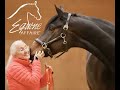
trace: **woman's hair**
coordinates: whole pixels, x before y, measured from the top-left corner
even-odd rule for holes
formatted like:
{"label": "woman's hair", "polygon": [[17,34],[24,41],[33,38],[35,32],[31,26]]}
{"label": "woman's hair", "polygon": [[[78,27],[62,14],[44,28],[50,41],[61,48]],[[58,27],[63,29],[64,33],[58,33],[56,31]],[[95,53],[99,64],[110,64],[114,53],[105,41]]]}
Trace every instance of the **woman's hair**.
{"label": "woman's hair", "polygon": [[21,40],[16,40],[18,41],[14,41],[11,46],[10,49],[10,55],[14,56],[15,55],[17,50],[17,46],[21,44],[21,43],[25,43]]}
{"label": "woman's hair", "polygon": [[5,69],[7,70],[7,68],[12,61],[12,59],[16,54],[17,50],[17,46],[21,44],[21,43],[25,43],[21,40],[16,40],[18,41],[14,41],[10,47],[10,54],[8,59],[7,64]]}

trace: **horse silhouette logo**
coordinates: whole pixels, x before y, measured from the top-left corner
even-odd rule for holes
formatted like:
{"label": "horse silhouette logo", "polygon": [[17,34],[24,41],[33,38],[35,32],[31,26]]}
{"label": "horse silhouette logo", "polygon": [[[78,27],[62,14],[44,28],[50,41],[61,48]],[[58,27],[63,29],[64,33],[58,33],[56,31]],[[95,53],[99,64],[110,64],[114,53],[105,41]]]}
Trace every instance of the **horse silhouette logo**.
{"label": "horse silhouette logo", "polygon": [[[26,7],[33,7],[35,10],[32,12],[27,11],[26,14],[27,19],[27,23],[23,23],[21,24],[19,23],[23,20],[21,18],[14,23],[12,25],[12,29],[9,30],[9,33],[14,33],[18,31],[19,31],[19,33],[23,32],[23,30],[34,30],[32,29],[37,30],[39,30],[41,27],[42,23],[38,23],[30,22],[29,20],[29,16],[31,16],[35,18],[35,20],[39,21],[39,19],[40,21],[42,17],[40,13],[39,7],[37,5],[37,1],[33,2],[35,3],[27,3],[22,5],[11,15],[6,19],[12,19],[19,11],[20,13],[20,10],[24,9]],[[17,28],[19,29],[16,29]]]}

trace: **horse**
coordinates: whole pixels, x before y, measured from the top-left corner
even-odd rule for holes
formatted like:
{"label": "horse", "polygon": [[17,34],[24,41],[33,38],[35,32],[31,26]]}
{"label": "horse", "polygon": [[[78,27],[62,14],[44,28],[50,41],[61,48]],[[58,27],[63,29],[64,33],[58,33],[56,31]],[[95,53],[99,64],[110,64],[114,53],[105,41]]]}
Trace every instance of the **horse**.
{"label": "horse", "polygon": [[88,54],[86,68],[86,72],[87,82],[90,89],[91,90],[115,90],[115,26],[110,22],[105,20],[90,16],[81,15],[74,13],[69,13],[64,11],[63,8],[58,8],[55,4],[55,7],[57,14],[51,18],[48,22],[42,35],[35,39],[30,48],[31,52],[31,59],[32,59],[36,51],[43,49],[45,53],[45,57],[51,56],[50,57],[52,58],[55,54],[60,53],[56,58],[57,58],[69,50],[70,48],[75,47],[82,48],[88,51]]}

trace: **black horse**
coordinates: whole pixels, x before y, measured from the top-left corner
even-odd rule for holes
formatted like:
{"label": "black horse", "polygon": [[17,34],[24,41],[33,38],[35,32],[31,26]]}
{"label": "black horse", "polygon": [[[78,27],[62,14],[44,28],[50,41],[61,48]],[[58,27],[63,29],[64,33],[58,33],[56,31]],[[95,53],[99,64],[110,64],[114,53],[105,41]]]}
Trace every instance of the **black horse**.
{"label": "black horse", "polygon": [[57,15],[53,16],[46,26],[43,34],[35,40],[31,47],[31,56],[34,55],[35,51],[41,49],[41,46],[45,53],[45,57],[49,56],[51,57],[56,54],[60,52],[61,52],[60,56],[61,55],[67,51],[69,49],[73,47],[78,47],[83,48],[90,52],[88,55],[87,67],[86,68],[87,79],[90,90],[115,90],[115,29],[114,25],[107,21],[102,20],[97,18],[88,16],[80,15],[73,13],[64,12],[62,8],[59,8],[55,6],[57,13]]}

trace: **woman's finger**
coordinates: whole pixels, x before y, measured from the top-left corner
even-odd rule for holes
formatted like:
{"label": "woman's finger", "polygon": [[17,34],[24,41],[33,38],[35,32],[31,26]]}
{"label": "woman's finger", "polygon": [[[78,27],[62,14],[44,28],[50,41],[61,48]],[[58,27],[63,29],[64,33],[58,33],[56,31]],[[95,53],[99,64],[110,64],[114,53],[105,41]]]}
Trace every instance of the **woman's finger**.
{"label": "woman's finger", "polygon": [[36,55],[38,55],[38,52],[36,50]]}
{"label": "woman's finger", "polygon": [[42,52],[40,51],[37,53],[40,54]]}
{"label": "woman's finger", "polygon": [[42,56],[44,54],[43,50],[40,54]]}

